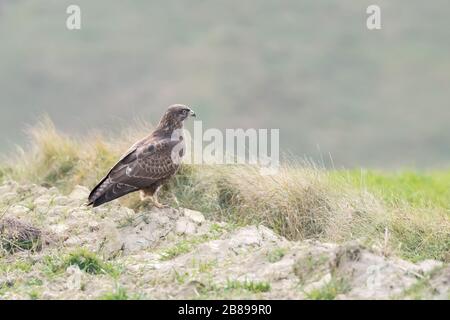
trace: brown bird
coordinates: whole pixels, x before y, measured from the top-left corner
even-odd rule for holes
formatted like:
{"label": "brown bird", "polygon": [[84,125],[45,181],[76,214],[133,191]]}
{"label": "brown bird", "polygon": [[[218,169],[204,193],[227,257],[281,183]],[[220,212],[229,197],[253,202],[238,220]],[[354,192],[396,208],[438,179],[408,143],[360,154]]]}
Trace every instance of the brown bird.
{"label": "brown bird", "polygon": [[190,116],[196,117],[191,108],[181,104],[174,104],[169,107],[161,119],[155,130],[148,136],[134,144],[121,158],[91,192],[89,196],[89,201],[88,205],[95,207],[123,196],[129,193],[141,190],[141,200],[149,198],[155,206],[161,208],[166,206],[159,203],[157,197],[159,188],[172,177],[176,173],[180,166],[178,159],[182,159],[184,148],[179,148],[179,143],[183,140],[181,135],[178,139],[173,137],[175,130],[183,128],[183,121]]}

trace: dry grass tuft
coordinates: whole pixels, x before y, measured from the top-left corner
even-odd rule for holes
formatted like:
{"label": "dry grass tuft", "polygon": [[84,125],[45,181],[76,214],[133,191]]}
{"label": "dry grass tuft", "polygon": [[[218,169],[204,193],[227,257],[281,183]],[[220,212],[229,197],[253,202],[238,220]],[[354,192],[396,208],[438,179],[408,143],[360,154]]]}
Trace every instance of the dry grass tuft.
{"label": "dry grass tuft", "polygon": [[0,221],[0,249],[9,253],[26,250],[39,251],[42,247],[43,234],[41,230],[31,225],[12,218],[2,218]]}
{"label": "dry grass tuft", "polygon": [[[379,247],[385,254],[398,254],[411,260],[430,258],[445,260],[450,257],[450,221],[447,207],[421,207],[420,203],[429,203],[425,197],[433,195],[431,183],[419,202],[410,201],[415,188],[421,188],[420,182],[411,186],[410,181],[422,181],[411,177],[392,188],[402,190],[402,186],[410,187],[404,199],[392,192],[385,198],[369,191],[363,186],[355,185],[355,175],[349,176],[348,172],[330,171],[306,163],[286,163],[276,175],[261,175],[258,167],[247,165],[184,165],[177,176],[164,188],[162,196],[164,201],[174,206],[181,206],[201,211],[213,218],[224,220],[240,225],[252,223],[263,223],[289,239],[318,239],[324,241],[341,242],[354,239]],[[26,153],[20,149],[15,161],[2,170],[2,174],[8,178],[27,183],[32,182],[43,185],[56,186],[68,193],[77,183],[91,187],[105,174],[118,158],[131,144],[151,130],[142,126],[137,130],[129,131],[117,138],[106,138],[99,134],[77,139],[58,133],[49,119],[45,118],[39,125],[30,130],[31,148]],[[129,207],[138,206],[138,196],[130,195],[120,200]],[[393,180],[383,179],[382,190]],[[372,182],[372,187],[377,187],[375,177]]]}

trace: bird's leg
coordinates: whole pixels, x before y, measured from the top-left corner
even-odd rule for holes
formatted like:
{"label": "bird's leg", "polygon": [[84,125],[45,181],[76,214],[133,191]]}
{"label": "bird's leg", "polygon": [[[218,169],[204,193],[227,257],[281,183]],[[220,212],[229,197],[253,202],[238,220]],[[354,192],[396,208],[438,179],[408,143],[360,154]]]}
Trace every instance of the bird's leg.
{"label": "bird's leg", "polygon": [[142,206],[150,205],[150,204],[160,209],[169,207],[168,206],[168,205],[161,204],[158,200],[158,192],[160,188],[155,189],[157,190],[144,190],[146,189],[141,190],[140,197],[142,202]]}
{"label": "bird's leg", "polygon": [[147,194],[144,190],[141,190],[140,194],[141,204],[140,203],[139,207],[146,207],[148,205],[153,204],[153,200],[152,196]]}
{"label": "bird's leg", "polygon": [[153,198],[152,196],[154,206],[160,209],[169,207],[168,205],[162,204],[158,201],[158,193],[160,189],[160,187],[159,186],[153,195]]}

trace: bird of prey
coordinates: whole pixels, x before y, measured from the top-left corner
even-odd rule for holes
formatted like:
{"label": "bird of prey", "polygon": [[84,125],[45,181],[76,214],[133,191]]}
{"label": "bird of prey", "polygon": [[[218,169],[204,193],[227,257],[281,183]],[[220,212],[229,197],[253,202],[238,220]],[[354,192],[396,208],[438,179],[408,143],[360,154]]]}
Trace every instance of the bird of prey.
{"label": "bird of prey", "polygon": [[187,106],[180,104],[175,104],[170,106],[162,117],[156,129],[148,136],[137,142],[129,149],[90,193],[88,205],[95,207],[123,196],[129,193],[141,190],[141,200],[150,199],[157,208],[166,207],[158,202],[157,195],[159,188],[173,176],[179,168],[180,164],[178,160],[184,155],[184,148],[180,148],[178,144],[183,143],[182,139],[182,135],[178,135],[178,139],[173,137],[177,135],[175,131],[183,128],[183,121],[190,116],[196,117],[194,111]]}

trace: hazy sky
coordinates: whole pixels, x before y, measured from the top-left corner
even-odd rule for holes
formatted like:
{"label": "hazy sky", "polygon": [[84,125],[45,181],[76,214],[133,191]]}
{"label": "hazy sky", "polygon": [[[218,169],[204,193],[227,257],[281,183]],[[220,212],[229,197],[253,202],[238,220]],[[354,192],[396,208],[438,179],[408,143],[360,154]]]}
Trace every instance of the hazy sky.
{"label": "hazy sky", "polygon": [[49,114],[58,128],[70,134],[79,135],[91,130],[109,131],[129,126],[137,117],[155,123],[168,104],[179,102],[194,106],[205,127],[232,128],[280,128],[282,151],[316,159],[331,154],[336,165],[350,167],[357,165],[390,168],[410,166],[433,167],[450,165],[450,89],[450,2],[445,0],[426,1],[376,1],[381,8],[382,30],[369,31],[366,27],[366,7],[374,1],[274,1],[263,0],[239,1],[117,1],[76,1],[82,11],[82,30],[70,31],[66,29],[66,7],[74,1],[50,0],[0,1],[0,150],[6,152],[16,143],[24,143],[23,129],[43,114]]}

